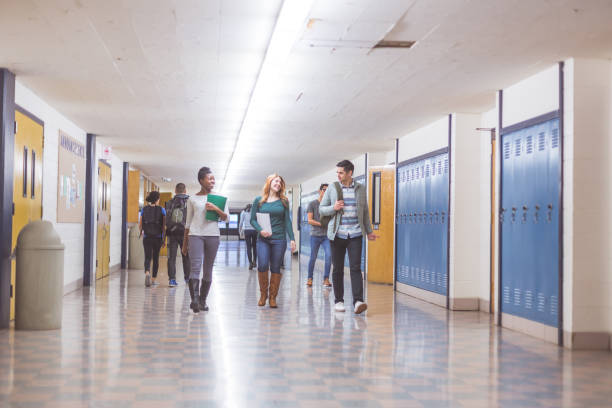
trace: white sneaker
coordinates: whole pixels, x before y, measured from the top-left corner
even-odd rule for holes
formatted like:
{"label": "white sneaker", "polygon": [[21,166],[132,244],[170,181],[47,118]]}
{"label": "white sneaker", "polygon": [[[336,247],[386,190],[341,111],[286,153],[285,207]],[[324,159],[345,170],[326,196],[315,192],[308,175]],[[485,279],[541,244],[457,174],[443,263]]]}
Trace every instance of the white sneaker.
{"label": "white sneaker", "polygon": [[334,309],[338,312],[344,312],[346,310],[343,302],[338,302],[337,304],[336,302]]}
{"label": "white sneaker", "polygon": [[354,309],[354,313],[356,314],[360,314],[366,310],[367,308],[367,304],[363,302],[359,301],[358,300],[355,304]]}

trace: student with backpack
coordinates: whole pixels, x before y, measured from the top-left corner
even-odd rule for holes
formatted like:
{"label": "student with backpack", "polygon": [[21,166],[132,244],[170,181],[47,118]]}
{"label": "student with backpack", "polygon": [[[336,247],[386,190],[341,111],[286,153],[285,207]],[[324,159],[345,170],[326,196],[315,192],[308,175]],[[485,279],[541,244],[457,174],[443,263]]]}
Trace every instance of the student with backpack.
{"label": "student with backpack", "polygon": [[[211,287],[213,267],[220,241],[219,220],[226,221],[229,216],[229,205],[226,199],[222,209],[213,203],[216,199],[224,198],[211,194],[215,184],[215,178],[211,170],[207,167],[202,167],[198,172],[198,180],[202,189],[196,194],[189,197],[187,204],[187,212],[182,251],[183,255],[189,254],[191,265],[189,284],[191,300],[190,308],[196,313],[209,310],[206,301]],[[200,279],[202,275],[202,281],[200,287]]]}
{"label": "student with backpack", "polygon": [[328,287],[332,286],[329,280],[331,265],[331,251],[330,242],[327,236],[327,225],[329,218],[325,219],[320,217],[319,209],[320,203],[328,187],[328,183],[322,183],[319,189],[319,197],[308,204],[307,211],[308,223],[311,227],[310,236],[311,250],[308,268],[307,286],[311,287],[313,283],[314,268],[318,255],[319,248],[322,246],[325,254],[324,273],[324,277],[323,286]]}
{"label": "student with backpack", "polygon": [[323,197],[319,207],[319,211],[322,217],[332,217],[328,219],[327,236],[331,242],[333,268],[332,277],[336,312],[344,312],[344,264],[345,254],[348,253],[351,285],[353,297],[353,309],[355,314],[362,314],[367,308],[363,294],[363,277],[361,269],[362,236],[366,236],[369,241],[377,238],[373,231],[370,219],[365,186],[353,180],[354,164],[348,160],[343,160],[336,165],[338,181],[328,188]]}
{"label": "student with backpack", "polygon": [[[185,228],[187,209],[187,202],[189,197],[186,193],[186,187],[184,183],[178,183],[175,188],[175,194],[174,198],[166,202],[166,233],[168,249],[168,269],[169,287],[177,287],[176,276],[176,261],[178,248],[183,248],[183,239]],[[189,256],[181,253],[182,257],[182,262],[185,282],[188,283],[190,271],[190,263]]]}
{"label": "student with backpack", "polygon": [[[140,212],[139,228],[142,236],[144,233],[143,243],[145,255],[145,260],[144,264],[145,272],[145,286],[157,285],[156,281],[159,264],[159,254],[160,250],[165,244],[165,235],[164,237],[166,212],[163,207],[159,206],[160,194],[158,191],[151,191],[146,198],[147,203]],[[152,275],[152,280],[150,270],[151,260],[153,264]]]}

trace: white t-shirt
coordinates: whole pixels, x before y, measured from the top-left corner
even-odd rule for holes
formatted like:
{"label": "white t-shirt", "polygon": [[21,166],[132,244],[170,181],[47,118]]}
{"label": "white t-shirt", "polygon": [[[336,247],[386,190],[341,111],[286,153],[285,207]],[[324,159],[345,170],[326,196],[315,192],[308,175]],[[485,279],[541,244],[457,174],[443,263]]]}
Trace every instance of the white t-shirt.
{"label": "white t-shirt", "polygon": [[[217,221],[206,220],[205,215],[206,211],[207,195],[191,195],[187,202],[187,207],[186,226],[189,230],[189,235],[200,236],[220,236],[220,232]],[[228,201],[227,199],[223,211],[229,217],[228,205]]]}

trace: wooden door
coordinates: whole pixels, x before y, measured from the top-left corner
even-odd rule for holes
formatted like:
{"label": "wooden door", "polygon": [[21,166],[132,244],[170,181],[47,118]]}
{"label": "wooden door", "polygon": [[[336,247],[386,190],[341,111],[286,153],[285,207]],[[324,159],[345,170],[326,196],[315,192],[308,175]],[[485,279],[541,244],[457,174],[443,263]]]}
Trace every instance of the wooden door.
{"label": "wooden door", "polygon": [[394,210],[395,196],[394,190],[395,178],[395,166],[383,166],[381,167],[370,167],[368,174],[368,183],[370,215],[374,231],[378,238],[374,241],[368,241],[368,255],[367,259],[368,267],[368,282],[393,284],[394,257],[393,250],[394,246],[395,224]]}
{"label": "wooden door", "polygon": [[111,212],[110,208],[111,176],[111,166],[100,160],[98,170],[97,212],[97,236],[96,259],[96,279],[100,279],[109,275],[110,253],[110,228]]}
{"label": "wooden door", "polygon": [[[30,222],[42,218],[42,166],[44,125],[40,120],[18,109],[15,113],[16,128],[15,139],[14,184],[13,198],[14,206],[12,236],[12,247],[14,248],[17,242],[18,235],[22,228]],[[15,294],[15,283],[16,265],[13,259],[11,269],[11,283],[10,320],[14,319]]]}

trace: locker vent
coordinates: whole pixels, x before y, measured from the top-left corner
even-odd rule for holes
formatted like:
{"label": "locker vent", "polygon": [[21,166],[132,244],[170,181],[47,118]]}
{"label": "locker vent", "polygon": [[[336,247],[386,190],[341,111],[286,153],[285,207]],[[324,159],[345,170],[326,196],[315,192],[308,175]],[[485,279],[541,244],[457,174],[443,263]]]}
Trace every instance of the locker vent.
{"label": "locker vent", "polygon": [[442,172],[442,162],[440,161],[438,161],[438,174],[441,174]]}
{"label": "locker vent", "polygon": [[532,309],[533,303],[533,295],[532,291],[525,291],[525,308],[528,309]]}
{"label": "locker vent", "polygon": [[514,306],[519,306],[521,303],[521,291],[519,288],[515,288],[514,291]]}
{"label": "locker vent", "polygon": [[426,166],[426,170],[425,175],[426,177],[430,177],[430,166],[428,163]]}
{"label": "locker vent", "polygon": [[554,296],[554,295],[550,297],[550,303],[551,301],[550,308],[550,313],[553,315],[557,315],[557,311],[558,305],[557,296]]}
{"label": "locker vent", "polygon": [[419,176],[419,167],[417,167],[416,170],[416,179],[417,179],[421,178]]}
{"label": "locker vent", "polygon": [[510,288],[507,286],[506,285],[503,289],[503,303],[509,304],[510,302]]}
{"label": "locker vent", "polygon": [[533,151],[533,139],[532,135],[528,135],[526,139],[526,152],[527,154],[531,154]]}
{"label": "locker vent", "polygon": [[421,179],[425,177],[425,166],[423,165],[421,165],[420,173],[421,175]]}
{"label": "locker vent", "polygon": [[515,142],[515,156],[517,156],[517,157],[521,155],[521,139],[516,139]]}
{"label": "locker vent", "polygon": [[434,161],[431,166],[431,175],[434,176],[435,176],[436,172],[436,162]]}
{"label": "locker vent", "polygon": [[504,145],[504,159],[509,159],[510,157],[510,144],[509,142],[505,142]]}
{"label": "locker vent", "polygon": [[552,134],[551,147],[553,148],[557,148],[559,145],[559,129],[555,128],[556,129],[552,129]]}
{"label": "locker vent", "polygon": [[540,132],[538,135],[538,151],[543,151],[545,148],[545,134],[544,132]]}
{"label": "locker vent", "polygon": [[414,180],[415,180],[415,174],[414,167],[411,171],[411,179]]}
{"label": "locker vent", "polygon": [[538,294],[537,305],[537,310],[540,312],[544,312],[545,308],[545,296],[543,293],[539,292]]}
{"label": "locker vent", "polygon": [[445,158],[444,161],[444,172],[445,174],[448,173],[448,166],[449,168],[448,158]]}

